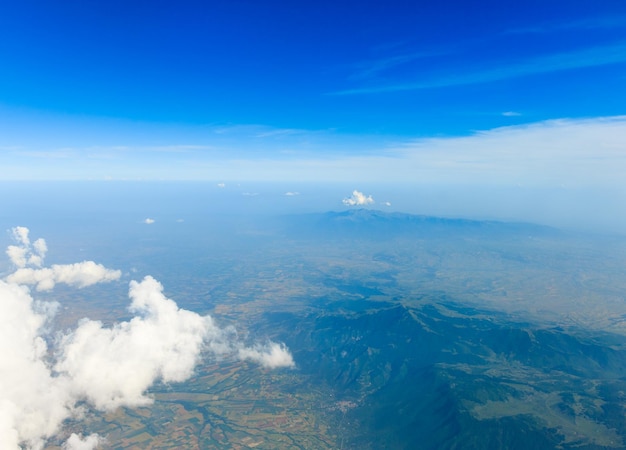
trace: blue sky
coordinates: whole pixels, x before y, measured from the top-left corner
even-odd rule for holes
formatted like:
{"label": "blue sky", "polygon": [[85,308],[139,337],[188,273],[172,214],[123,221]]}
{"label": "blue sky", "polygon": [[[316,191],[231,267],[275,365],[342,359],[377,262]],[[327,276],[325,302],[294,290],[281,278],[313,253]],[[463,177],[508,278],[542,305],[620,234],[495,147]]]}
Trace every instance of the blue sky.
{"label": "blue sky", "polygon": [[613,196],[611,209],[626,197],[624,146],[626,130],[626,3],[621,1],[388,1],[384,2],[188,1],[70,1],[50,2],[25,0],[3,4],[0,24],[0,180],[140,179],[345,182],[354,184],[396,182],[475,188],[589,189]]}
{"label": "blue sky", "polygon": [[477,130],[555,118],[621,115],[625,98],[623,86],[626,63],[626,5],[619,1],[547,1],[527,2],[500,1],[388,2],[288,2],[284,1],[174,2],[151,1],[61,2],[28,1],[7,3],[0,18],[1,47],[0,101],[7,109],[20,108],[57,114],[112,118],[155,123],[262,125],[282,129],[335,130],[341,133],[412,136],[457,135]]}

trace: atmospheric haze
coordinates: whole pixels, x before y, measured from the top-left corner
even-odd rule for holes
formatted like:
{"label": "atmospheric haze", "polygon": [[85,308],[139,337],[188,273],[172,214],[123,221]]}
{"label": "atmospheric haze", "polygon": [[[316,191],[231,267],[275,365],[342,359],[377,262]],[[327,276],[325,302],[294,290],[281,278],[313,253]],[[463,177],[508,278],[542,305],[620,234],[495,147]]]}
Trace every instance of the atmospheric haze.
{"label": "atmospheric haze", "polygon": [[[56,134],[44,143],[17,144],[22,135],[11,137],[23,126],[6,127],[4,150],[0,155],[0,163],[6,170],[4,181],[74,180],[181,181],[206,183],[217,179],[213,186],[238,195],[268,195],[268,186],[282,184],[283,192],[300,193],[321,208],[332,209],[331,187],[333,197],[348,189],[387,191],[386,199],[397,210],[411,213],[537,222],[568,228],[620,232],[626,225],[622,206],[626,193],[623,171],[626,165],[622,144],[626,138],[626,120],[623,115],[606,117],[551,120],[473,131],[470,135],[422,138],[392,137],[387,139],[340,135],[330,131],[321,132],[262,130],[236,127],[232,129],[166,125],[128,124],[128,142],[136,141],[132,133],[152,135],[151,139],[164,143],[160,148],[137,144],[90,147],[88,140],[70,133],[83,126],[79,120],[65,119],[54,132],[63,135],[63,149],[59,151]],[[93,125],[100,135],[117,135],[105,125],[98,122]],[[35,128],[21,131],[30,136],[39,136],[41,131]],[[192,138],[196,144],[188,147],[178,143]],[[329,153],[328,148],[341,148],[337,153]],[[303,200],[291,203],[301,209]],[[307,142],[306,148],[298,149],[302,140]],[[228,135],[233,142],[221,142]],[[22,189],[17,182],[11,189]],[[347,198],[352,202],[365,201]]]}

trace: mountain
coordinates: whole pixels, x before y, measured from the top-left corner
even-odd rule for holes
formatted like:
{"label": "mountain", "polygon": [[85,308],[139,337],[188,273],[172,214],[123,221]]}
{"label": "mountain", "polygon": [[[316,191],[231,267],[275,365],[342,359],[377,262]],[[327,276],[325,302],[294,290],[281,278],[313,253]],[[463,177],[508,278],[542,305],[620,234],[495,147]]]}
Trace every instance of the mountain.
{"label": "mountain", "polygon": [[368,310],[354,313],[339,309],[304,315],[267,313],[266,318],[271,329],[283,331],[281,336],[292,350],[300,371],[313,380],[311,384],[331,386],[339,406],[338,422],[344,424],[345,448],[444,449],[482,449],[623,448],[626,432],[622,401],[626,386],[626,338],[579,333],[512,321],[504,314],[470,308],[449,302],[431,302],[417,308],[394,303],[370,302]]}
{"label": "mountain", "polygon": [[451,218],[444,218],[421,215],[415,215],[403,213],[390,213],[377,210],[365,209],[351,209],[345,211],[282,216],[284,229],[288,234],[304,237],[337,237],[352,236],[361,238],[365,237],[383,239],[395,236],[404,236],[408,235],[442,237],[453,235],[501,236],[521,235],[544,236],[553,236],[559,234],[558,230],[545,226],[514,222],[485,221]]}

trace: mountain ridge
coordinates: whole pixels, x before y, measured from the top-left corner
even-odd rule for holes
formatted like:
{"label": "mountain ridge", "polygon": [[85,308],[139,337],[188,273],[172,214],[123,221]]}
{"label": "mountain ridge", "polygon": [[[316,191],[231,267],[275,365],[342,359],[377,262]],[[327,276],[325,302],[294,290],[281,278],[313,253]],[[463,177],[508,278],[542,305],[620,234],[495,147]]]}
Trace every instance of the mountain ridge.
{"label": "mountain ridge", "polygon": [[355,234],[362,238],[362,234],[372,233],[378,237],[415,233],[426,235],[475,234],[483,235],[522,234],[534,236],[556,236],[564,233],[560,230],[549,226],[522,222],[513,222],[490,220],[479,220],[460,218],[451,218],[395,212],[387,212],[373,209],[360,208],[341,211],[330,211],[323,213],[313,213],[297,214],[282,216],[282,220],[286,227],[286,231],[297,234],[306,233],[333,235]]}

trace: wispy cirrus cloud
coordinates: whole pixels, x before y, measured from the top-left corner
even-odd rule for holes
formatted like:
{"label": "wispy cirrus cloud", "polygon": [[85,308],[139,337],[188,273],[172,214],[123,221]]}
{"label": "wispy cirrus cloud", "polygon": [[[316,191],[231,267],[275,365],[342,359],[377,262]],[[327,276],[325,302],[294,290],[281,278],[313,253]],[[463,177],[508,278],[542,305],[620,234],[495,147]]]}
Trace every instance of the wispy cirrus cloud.
{"label": "wispy cirrus cloud", "polygon": [[393,56],[365,61],[359,63],[355,65],[356,71],[350,77],[350,79],[363,79],[372,78],[383,72],[393,69],[396,67],[411,63],[423,59],[444,54],[446,52],[413,52],[409,53],[399,54]]}
{"label": "wispy cirrus cloud", "polygon": [[598,186],[603,185],[626,186],[620,174],[626,167],[626,155],[621,144],[626,138],[626,116],[583,119],[560,119],[492,129],[461,137],[418,139],[397,150],[397,155],[408,170],[403,170],[398,164],[394,174],[399,177],[401,170],[406,178],[411,170],[417,176],[450,181],[511,183],[516,182],[528,184],[576,185]]}
{"label": "wispy cirrus cloud", "polygon": [[507,30],[504,34],[540,34],[572,30],[584,30],[607,29],[622,27],[626,26],[626,16],[622,15],[606,16],[590,17],[583,19],[568,21],[553,22],[533,25],[535,26],[515,28]]}
{"label": "wispy cirrus cloud", "polygon": [[532,75],[606,65],[626,62],[626,42],[621,42],[617,44],[580,49],[576,51],[551,54],[528,59],[515,63],[468,72],[464,71],[460,74],[444,75],[440,77],[418,81],[400,82],[382,85],[348,89],[331,93],[331,95],[351,95],[420,90],[445,87],[485,83]]}

